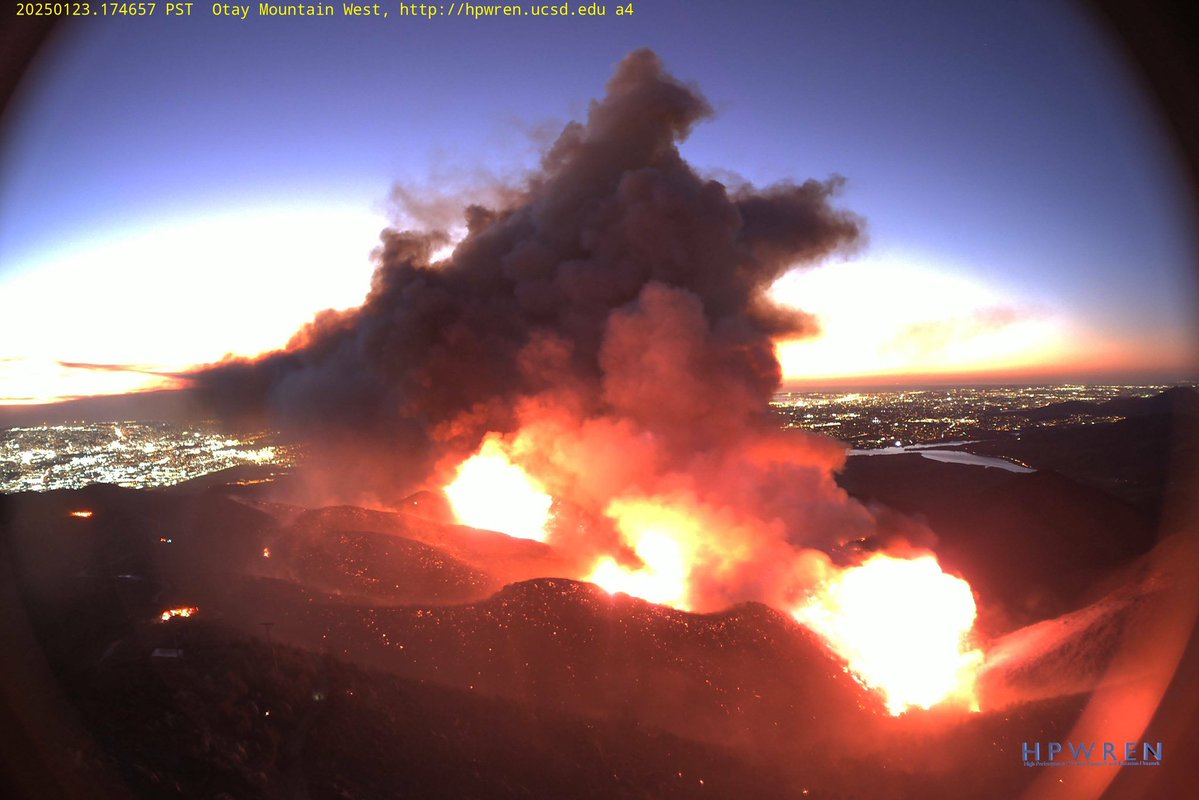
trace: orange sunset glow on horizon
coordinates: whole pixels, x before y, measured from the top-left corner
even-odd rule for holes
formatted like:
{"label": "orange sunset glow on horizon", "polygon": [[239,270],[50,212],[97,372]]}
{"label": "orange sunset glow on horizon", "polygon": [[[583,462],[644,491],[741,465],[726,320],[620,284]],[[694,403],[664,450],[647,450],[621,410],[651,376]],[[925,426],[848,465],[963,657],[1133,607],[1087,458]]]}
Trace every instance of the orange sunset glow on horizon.
{"label": "orange sunset glow on horizon", "polygon": [[[940,270],[901,259],[866,259],[793,271],[779,280],[770,294],[776,302],[811,314],[820,330],[804,338],[775,341],[784,387],[893,385],[897,383],[1087,380],[1122,380],[1129,376],[1191,377],[1199,360],[1193,340],[1181,335],[1169,338],[1122,339],[1081,323],[1066,311],[1008,294],[949,270]],[[300,325],[340,297],[340,308],[352,308],[366,290],[369,231],[379,218],[340,216],[338,237],[321,250],[296,255],[287,265],[310,277],[305,288],[275,296],[267,309],[256,298],[270,291],[269,281],[285,279],[281,272],[259,278],[257,294],[221,300],[216,285],[197,293],[204,302],[161,308],[137,276],[151,273],[162,244],[146,237],[106,244],[94,257],[113,268],[111,280],[141,289],[117,294],[102,305],[88,304],[78,295],[68,308],[49,292],[45,280],[29,281],[27,290],[11,296],[6,326],[14,330],[61,307],[70,321],[0,363],[1,405],[43,404],[82,397],[187,388],[186,372],[228,358],[228,353],[251,359],[283,348]],[[233,224],[231,218],[203,223],[212,230],[241,234],[230,245],[242,248],[250,240],[249,223]],[[228,275],[240,269],[233,251],[212,250],[203,256],[220,262]],[[161,320],[154,337],[137,336],[138,316]],[[324,263],[360,263],[354,271],[322,271]],[[212,308],[225,307],[217,325],[213,326]],[[70,354],[71,361],[54,358],[55,353]],[[289,232],[306,219],[285,224]]]}
{"label": "orange sunset glow on horizon", "polygon": [[789,387],[898,382],[1095,379],[1117,380],[1133,374],[1188,375],[1194,372],[1198,354],[1193,342],[1181,334],[1169,339],[1118,339],[1113,333],[1096,330],[1067,311],[1007,293],[954,271],[937,269],[898,258],[825,265],[789,274],[777,283],[772,294],[776,301],[812,314],[820,330],[809,337],[777,341],[776,351],[785,384]]}

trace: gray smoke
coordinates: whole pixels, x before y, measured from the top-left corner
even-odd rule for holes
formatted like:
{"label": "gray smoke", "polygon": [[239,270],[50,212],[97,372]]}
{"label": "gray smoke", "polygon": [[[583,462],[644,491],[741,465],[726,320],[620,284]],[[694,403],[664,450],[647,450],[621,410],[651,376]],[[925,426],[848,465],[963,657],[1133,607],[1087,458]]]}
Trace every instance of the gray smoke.
{"label": "gray smoke", "polygon": [[421,485],[441,463],[472,453],[486,432],[509,433],[539,413],[612,423],[655,441],[654,456],[665,469],[709,452],[716,461],[747,436],[773,427],[767,403],[781,380],[772,340],[814,332],[809,316],[771,303],[766,291],[785,271],[858,244],[861,221],[829,204],[841,179],[731,189],[702,177],[680,156],[678,145],[712,110],[700,93],[667,74],[656,54],[641,49],[621,61],[603,99],[592,102],[585,123],[569,123],[524,185],[488,193],[504,202],[463,209],[467,233],[447,259],[434,262],[431,255],[449,241],[444,231],[384,231],[369,296],[361,307],[344,313],[325,312],[298,333],[287,349],[255,360],[217,364],[192,376],[204,397],[225,416],[255,418],[302,431],[350,498],[370,491],[386,503]]}

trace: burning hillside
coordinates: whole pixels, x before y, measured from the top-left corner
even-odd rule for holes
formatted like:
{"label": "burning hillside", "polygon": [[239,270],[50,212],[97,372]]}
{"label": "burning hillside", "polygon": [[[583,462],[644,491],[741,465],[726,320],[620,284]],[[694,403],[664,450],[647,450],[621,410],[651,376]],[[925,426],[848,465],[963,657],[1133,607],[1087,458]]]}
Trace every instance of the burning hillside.
{"label": "burning hillside", "polygon": [[[703,96],[666,73],[655,54],[641,50],[624,59],[585,122],[568,125],[523,185],[503,190],[498,208],[466,207],[467,234],[444,260],[432,260],[449,236],[441,230],[385,231],[370,295],[359,310],[317,317],[284,352],[212,368],[195,377],[217,405],[233,413],[268,411],[281,422],[304,426],[324,448],[327,489],[391,506],[415,488],[443,486],[456,519],[463,524],[549,543],[571,567],[545,577],[571,577],[683,610],[712,612],[749,600],[788,610],[822,635],[865,684],[882,691],[893,714],[954,695],[968,698],[977,654],[967,644],[974,618],[974,600],[964,581],[944,576],[931,555],[918,552],[909,572],[880,570],[877,559],[844,571],[827,553],[846,541],[885,538],[872,514],[837,487],[832,477],[845,458],[838,443],[800,432],[776,430],[767,404],[781,382],[774,342],[815,332],[812,318],[773,303],[766,292],[781,275],[859,245],[862,223],[831,203],[840,179],[732,188],[701,176],[682,158],[677,145],[712,111]],[[931,616],[920,605],[898,618],[888,610],[902,597],[950,609]],[[903,675],[879,667],[905,653]],[[913,671],[924,675],[919,689],[908,687]]]}
{"label": "burning hillside", "polygon": [[[1022,765],[1020,743],[1034,736],[1061,742],[1120,648],[1121,629],[1140,631],[1168,606],[1165,576],[1153,575],[1078,613],[1015,632],[999,642],[980,679],[982,714],[960,713],[972,700],[962,691],[931,708],[926,678],[967,675],[977,656],[916,635],[911,623],[933,615],[948,617],[947,632],[966,619],[955,611],[968,591],[927,559],[874,556],[858,567],[831,569],[796,611],[807,623],[756,602],[702,614],[651,603],[580,581],[541,577],[588,569],[565,561],[551,534],[545,543],[433,520],[428,498],[395,513],[345,506],[308,510],[267,501],[269,486],[210,486],[171,493],[104,488],[8,497],[3,551],[41,647],[95,740],[82,747],[88,765],[117,764],[132,794],[151,797],[162,782],[179,781],[184,795],[202,795],[216,781],[245,797],[290,795],[373,797],[398,792],[434,797],[459,797],[464,779],[486,797],[609,797],[737,795],[742,781],[764,797],[868,795],[872,797],[1015,797],[1039,773]],[[67,510],[83,506],[96,510],[85,536]],[[843,658],[821,645],[822,636],[844,642]],[[1121,687],[1138,678],[1134,664],[1116,676]],[[842,664],[856,655],[865,659],[852,674]],[[175,543],[161,546],[164,529]]]}
{"label": "burning hillside", "polygon": [[[933,554],[894,556],[878,553],[858,565],[840,569],[820,554],[779,542],[772,551],[782,562],[784,589],[801,597],[790,606],[793,617],[820,635],[862,684],[879,692],[892,715],[913,707],[928,708],[947,700],[976,711],[979,707],[973,685],[983,657],[970,643],[976,612],[974,597],[966,581],[943,573]],[[613,523],[621,540],[612,553],[597,556],[591,569],[580,577],[613,593],[622,593],[687,611],[699,604],[716,611],[708,591],[735,602],[746,598],[719,594],[744,571],[759,572],[766,567],[755,548],[771,541],[758,532],[761,521],[705,505],[692,495],[611,500],[604,513]],[[548,515],[553,500],[489,438],[478,453],[465,461],[446,490],[459,522],[554,544],[558,537]]]}

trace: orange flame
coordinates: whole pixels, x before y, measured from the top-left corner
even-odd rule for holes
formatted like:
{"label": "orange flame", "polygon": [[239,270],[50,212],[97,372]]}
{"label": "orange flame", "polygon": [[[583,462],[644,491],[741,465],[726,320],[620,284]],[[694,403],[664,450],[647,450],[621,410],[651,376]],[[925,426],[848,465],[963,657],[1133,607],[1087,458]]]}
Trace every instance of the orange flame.
{"label": "orange flame", "polygon": [[846,660],[848,669],[865,685],[880,692],[890,713],[896,716],[913,707],[927,708],[949,700],[979,710],[973,683],[983,658],[982,652],[966,645],[977,613],[971,587],[961,578],[945,574],[932,554],[909,560],[877,553],[859,566],[836,573],[792,613],[797,620],[820,635],[832,649]]}
{"label": "orange flame", "polygon": [[[860,565],[842,570],[830,565],[825,554],[800,548],[785,539],[782,521],[761,519],[734,506],[707,499],[680,482],[660,494],[596,493],[608,498],[602,512],[613,521],[625,553],[586,551],[591,567],[580,576],[611,593],[622,593],[685,611],[708,611],[750,598],[789,608],[797,621],[814,631],[846,662],[846,671],[880,696],[891,714],[943,704],[978,710],[974,683],[984,655],[967,643],[977,614],[972,590],[963,579],[945,574],[932,554],[910,559],[877,553]],[[476,454],[458,465],[454,481],[444,488],[455,516],[462,524],[545,541],[552,500],[543,483],[512,461],[513,448],[491,434]],[[796,605],[797,589],[815,587]]]}
{"label": "orange flame", "polygon": [[642,562],[642,567],[633,569],[620,565],[612,556],[603,556],[597,562],[593,570],[584,580],[594,583],[610,593],[622,592],[651,602],[689,610],[689,579],[697,533],[694,523],[684,515],[666,506],[646,501],[618,501],[611,503],[606,514],[615,519],[622,537]]}
{"label": "orange flame", "polygon": [[91,518],[94,512],[90,510],[78,510],[69,512],[69,516],[80,518]]}
{"label": "orange flame", "polygon": [[160,618],[162,622],[166,622],[176,617],[187,618],[196,615],[199,611],[198,607],[178,607],[165,610],[161,613]]}
{"label": "orange flame", "polygon": [[504,533],[514,537],[545,541],[547,537],[546,525],[549,521],[552,497],[544,490],[544,486],[511,461],[497,437],[488,437],[477,452],[458,467],[456,478],[444,490],[457,521],[464,525]]}

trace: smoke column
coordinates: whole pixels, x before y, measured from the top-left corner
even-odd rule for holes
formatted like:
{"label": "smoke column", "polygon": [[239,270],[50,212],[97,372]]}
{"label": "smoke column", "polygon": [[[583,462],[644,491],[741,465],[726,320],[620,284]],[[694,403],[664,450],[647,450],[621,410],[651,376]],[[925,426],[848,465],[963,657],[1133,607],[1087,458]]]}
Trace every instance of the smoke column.
{"label": "smoke column", "polygon": [[817,579],[822,561],[801,548],[874,532],[873,516],[838,489],[831,477],[843,460],[843,448],[821,437],[777,429],[767,406],[781,379],[772,340],[814,333],[811,317],[772,304],[766,291],[784,272],[860,244],[861,221],[830,204],[840,179],[732,189],[697,174],[681,157],[677,146],[712,109],[697,91],[666,74],[656,54],[642,49],[624,59],[583,123],[569,123],[524,184],[491,194],[504,202],[464,208],[467,233],[448,258],[434,263],[432,254],[450,240],[441,230],[384,231],[369,296],[358,310],[318,315],[282,353],[209,367],[193,376],[204,396],[228,416],[264,416],[274,424],[303,429],[347,500],[371,494],[385,505],[422,486],[435,487],[490,434],[554,495],[609,525],[583,544],[562,533],[560,543],[605,552],[627,569],[648,563],[638,531],[666,529],[688,563],[684,607],[711,608],[746,598],[785,604],[790,588]]}

